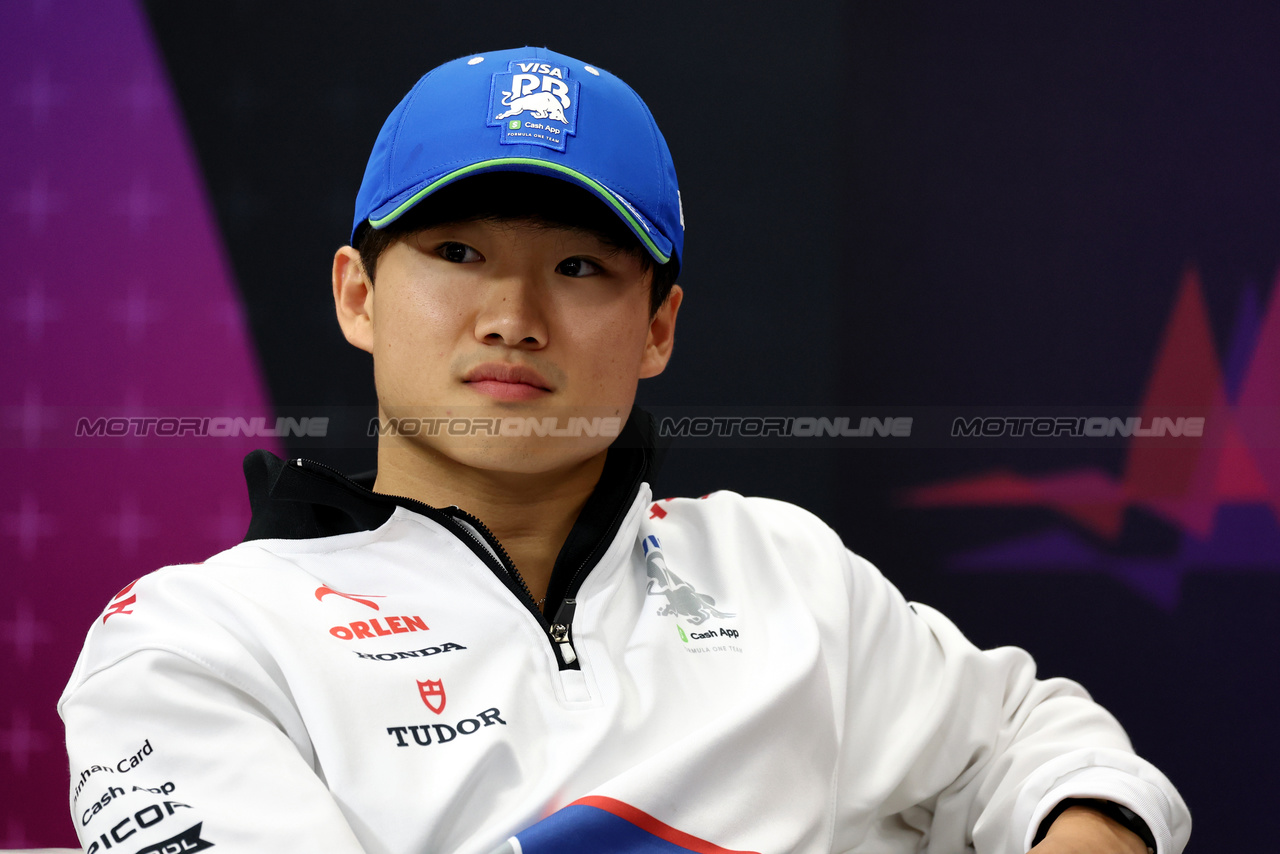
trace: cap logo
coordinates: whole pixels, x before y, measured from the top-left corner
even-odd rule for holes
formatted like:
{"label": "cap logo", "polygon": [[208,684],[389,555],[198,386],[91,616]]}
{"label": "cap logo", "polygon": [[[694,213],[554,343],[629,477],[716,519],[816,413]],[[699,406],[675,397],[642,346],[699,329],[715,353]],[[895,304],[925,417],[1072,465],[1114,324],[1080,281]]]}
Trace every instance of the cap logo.
{"label": "cap logo", "polygon": [[508,71],[495,73],[492,78],[487,125],[500,128],[500,144],[536,144],[564,152],[567,137],[576,133],[579,82],[568,79],[569,67],[544,63],[535,59],[510,61]]}

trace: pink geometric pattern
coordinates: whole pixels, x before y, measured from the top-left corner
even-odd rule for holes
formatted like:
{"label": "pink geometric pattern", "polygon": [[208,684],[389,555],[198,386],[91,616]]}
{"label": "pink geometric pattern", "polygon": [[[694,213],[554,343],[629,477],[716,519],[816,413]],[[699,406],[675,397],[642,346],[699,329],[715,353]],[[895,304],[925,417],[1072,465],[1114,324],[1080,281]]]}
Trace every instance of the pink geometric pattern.
{"label": "pink geometric pattern", "polygon": [[85,633],[117,591],[133,579],[165,564],[201,560],[239,540],[249,520],[239,462],[249,449],[275,443],[252,438],[158,437],[76,439],[77,418],[114,415],[267,417],[273,421],[229,267],[189,141],[142,11],[132,0],[15,0],[0,4],[5,49],[0,52],[0,151],[0,247],[6,260],[11,323],[0,338],[0,441],[11,483],[0,495],[0,683],[0,847],[75,845],[67,806],[68,769],[55,704],[72,669]]}
{"label": "pink geometric pattern", "polygon": [[1182,576],[1190,570],[1236,568],[1280,570],[1280,369],[1280,275],[1272,292],[1270,306],[1259,322],[1255,302],[1247,291],[1227,371],[1218,356],[1198,273],[1186,271],[1138,413],[1145,424],[1178,408],[1206,417],[1202,439],[1182,447],[1168,447],[1150,439],[1130,438],[1123,474],[1119,478],[1095,466],[1037,475],[995,470],[904,491],[900,503],[912,507],[1048,507],[1103,542],[1119,540],[1130,508],[1139,508],[1176,528],[1183,535],[1180,547],[1173,556],[1138,560],[1112,555],[1066,531],[1055,531],[953,557],[952,566],[965,569],[1078,570],[1109,572],[1167,609],[1177,604]]}

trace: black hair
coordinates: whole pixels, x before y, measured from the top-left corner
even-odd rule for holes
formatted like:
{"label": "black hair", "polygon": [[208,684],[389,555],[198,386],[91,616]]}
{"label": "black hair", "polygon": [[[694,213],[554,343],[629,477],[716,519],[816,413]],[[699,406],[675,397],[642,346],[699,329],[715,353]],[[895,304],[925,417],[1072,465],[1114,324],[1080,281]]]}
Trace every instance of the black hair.
{"label": "black hair", "polygon": [[375,277],[377,261],[381,254],[398,240],[417,231],[449,224],[487,220],[523,220],[550,226],[579,229],[590,233],[608,246],[637,257],[645,272],[653,271],[650,289],[650,315],[654,315],[665,301],[676,279],[677,262],[674,258],[666,264],[657,265],[636,237],[613,211],[591,193],[569,182],[543,175],[521,172],[490,172],[466,178],[440,189],[383,229],[373,229],[366,221],[359,228],[352,243],[359,253],[371,283]]}

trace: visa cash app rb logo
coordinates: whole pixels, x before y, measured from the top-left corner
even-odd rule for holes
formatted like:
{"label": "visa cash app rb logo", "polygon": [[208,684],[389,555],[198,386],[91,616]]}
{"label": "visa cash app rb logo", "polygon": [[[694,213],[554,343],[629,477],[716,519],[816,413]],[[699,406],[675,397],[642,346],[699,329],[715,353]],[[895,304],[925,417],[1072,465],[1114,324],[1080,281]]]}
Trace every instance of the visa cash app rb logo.
{"label": "visa cash app rb logo", "polygon": [[569,68],[529,59],[511,61],[507,71],[494,73],[491,87],[487,125],[500,127],[500,143],[509,145],[534,144],[565,152],[567,136],[576,134],[579,82],[569,79]]}

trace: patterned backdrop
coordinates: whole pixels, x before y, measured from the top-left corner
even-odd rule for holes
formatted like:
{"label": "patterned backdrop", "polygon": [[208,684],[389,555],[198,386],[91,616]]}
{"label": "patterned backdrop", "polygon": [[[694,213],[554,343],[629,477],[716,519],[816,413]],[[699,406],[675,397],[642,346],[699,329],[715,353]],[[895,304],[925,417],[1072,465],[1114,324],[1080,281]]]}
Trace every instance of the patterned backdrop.
{"label": "patterned backdrop", "polygon": [[[0,439],[15,477],[0,504],[0,848],[75,844],[56,703],[88,626],[133,578],[169,562],[198,561],[240,539],[248,520],[239,460],[254,446],[311,456],[350,471],[372,464],[370,364],[338,334],[326,285],[330,255],[343,240],[364,161],[382,118],[423,71],[446,59],[497,46],[544,44],[618,73],[646,98],[673,148],[689,226],[679,338],[671,368],[641,388],[641,400],[659,416],[912,419],[911,436],[762,439],[742,435],[677,441],[657,482],[658,495],[699,495],[720,487],[792,500],[816,512],[912,597],[940,608],[981,646],[1025,645],[1046,674],[1076,677],[1123,722],[1135,743],[1179,785],[1196,819],[1191,851],[1272,851],[1266,818],[1280,790],[1280,732],[1274,724],[1280,656],[1272,631],[1280,605],[1280,309],[1280,9],[1264,3],[1080,0],[1068,3],[797,0],[782,6],[657,0],[643,4],[476,2],[265,0],[0,0],[0,241],[10,322],[0,341]],[[1202,435],[1168,442],[1141,435],[1161,418],[1204,418]],[[326,440],[279,436],[282,417],[331,417]]]}
{"label": "patterned backdrop", "polygon": [[[0,791],[0,847],[76,844],[67,813],[67,761],[55,705],[73,666],[86,628],[116,591],[152,567],[201,559],[239,540],[249,521],[238,460],[264,440],[200,437],[191,430],[167,438],[156,435],[162,418],[271,415],[222,245],[176,104],[141,10],[128,0],[25,2],[0,3],[0,67],[6,120],[0,123],[0,196],[4,206],[0,243],[10,261],[4,292],[13,310],[2,342],[4,422],[0,434],[14,483],[0,503],[0,558],[6,590],[0,602]],[[75,438],[77,421],[158,419],[140,436]]]}

